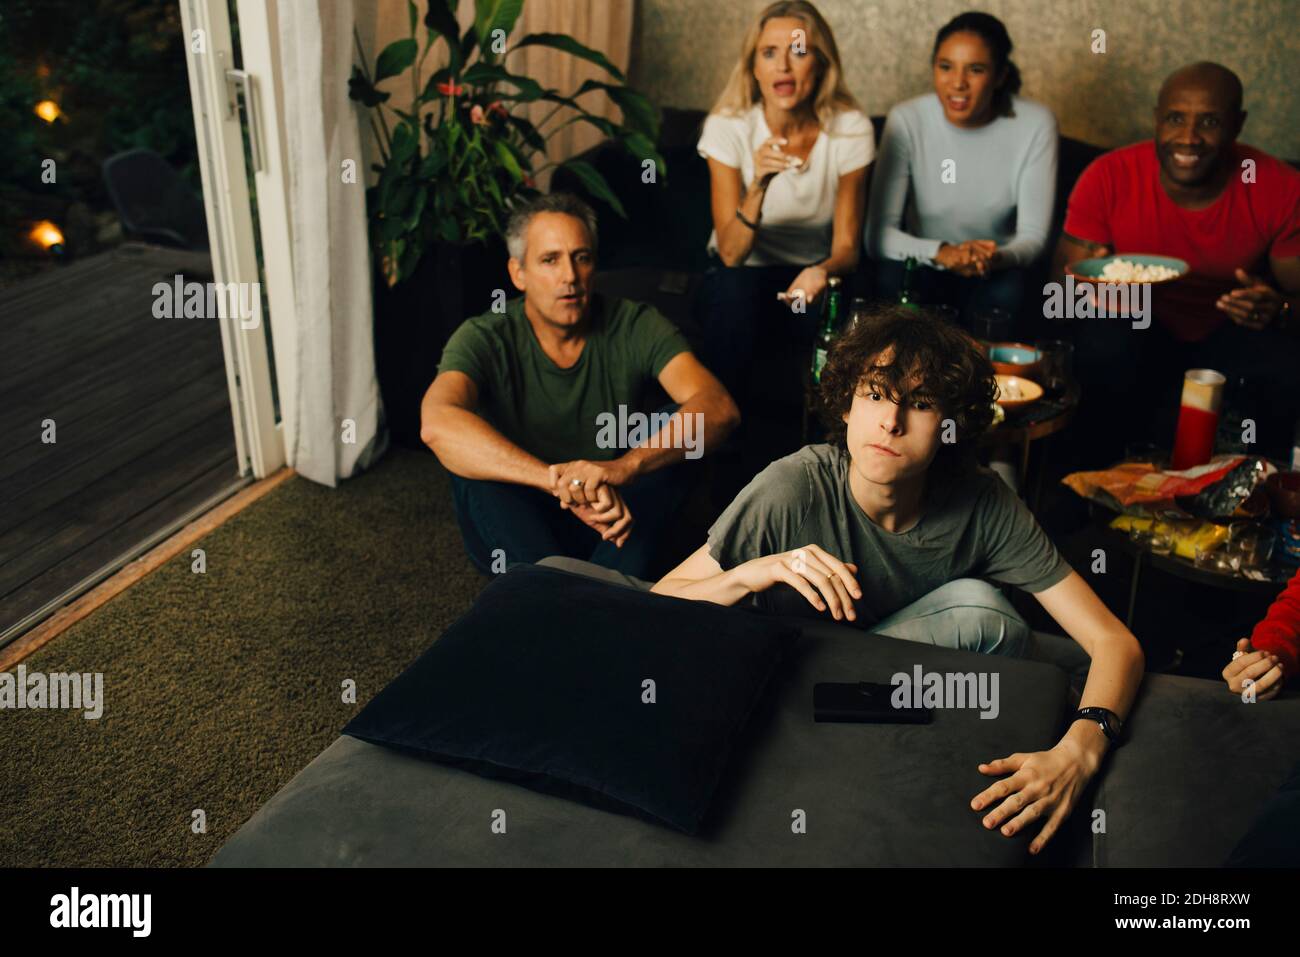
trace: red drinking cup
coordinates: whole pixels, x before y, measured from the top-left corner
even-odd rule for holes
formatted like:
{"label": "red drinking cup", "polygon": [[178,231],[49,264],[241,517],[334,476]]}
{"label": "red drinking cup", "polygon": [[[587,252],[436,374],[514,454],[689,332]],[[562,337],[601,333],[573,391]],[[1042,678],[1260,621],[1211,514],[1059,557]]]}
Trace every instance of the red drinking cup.
{"label": "red drinking cup", "polygon": [[1192,369],[1185,373],[1184,383],[1171,463],[1172,470],[1183,470],[1209,462],[1212,455],[1226,378],[1220,373],[1209,369]]}

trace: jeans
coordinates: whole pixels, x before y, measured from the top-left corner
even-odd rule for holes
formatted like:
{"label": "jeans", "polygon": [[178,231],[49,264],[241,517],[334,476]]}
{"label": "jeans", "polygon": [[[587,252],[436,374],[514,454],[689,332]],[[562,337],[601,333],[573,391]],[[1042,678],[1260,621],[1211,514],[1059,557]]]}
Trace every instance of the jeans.
{"label": "jeans", "polygon": [[979,579],[957,579],[938,588],[870,627],[871,633],[953,649],[1014,657],[1027,657],[1031,651],[1032,630],[997,588]]}
{"label": "jeans", "polygon": [[[751,390],[750,377],[756,353],[773,352],[797,358],[810,351],[819,307],[811,306],[800,316],[776,298],[778,292],[784,292],[803,268],[798,266],[727,267],[718,262],[706,271],[696,302],[696,317],[703,334],[701,361],[723,384],[735,399],[743,412],[750,412],[756,390]],[[785,397],[797,405],[801,391],[801,366],[785,363],[780,381],[764,383],[764,391]],[[760,351],[759,345],[770,347]]]}
{"label": "jeans", "polygon": [[[951,272],[919,264],[914,273],[914,295],[923,304],[948,304],[959,310],[962,326],[971,330],[974,315],[983,309],[996,308],[1007,312],[1014,322],[1018,317],[1024,298],[1025,270],[1018,268],[1006,268],[992,273],[986,278],[966,278]],[[875,289],[878,297],[890,301],[896,300],[901,290],[905,269],[904,262],[892,260],[874,261]]]}
{"label": "jeans", "polygon": [[[934,590],[867,629],[870,633],[952,649],[1052,661],[1068,672],[1081,666],[1085,675],[1090,658],[1070,640],[1053,636],[1040,640],[997,588],[979,579],[957,579]],[[567,558],[550,558],[540,564],[564,571],[648,591],[653,583],[610,573]],[[845,629],[856,627],[845,622],[833,623],[826,614],[815,612],[802,596],[787,586],[779,586],[787,596],[773,611],[825,622]]]}

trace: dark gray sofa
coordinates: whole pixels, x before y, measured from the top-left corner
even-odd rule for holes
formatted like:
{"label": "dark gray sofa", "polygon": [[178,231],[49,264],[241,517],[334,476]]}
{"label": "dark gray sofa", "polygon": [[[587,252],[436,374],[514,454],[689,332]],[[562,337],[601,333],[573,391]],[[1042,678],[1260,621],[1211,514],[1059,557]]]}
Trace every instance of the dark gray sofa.
{"label": "dark gray sofa", "polygon": [[[799,619],[802,636],[750,720],[699,836],[690,837],[657,825],[433,763],[343,735],[267,803],[216,855],[211,866],[472,866],[476,865],[659,866],[1220,866],[1281,783],[1293,762],[1300,733],[1300,699],[1295,696],[1245,706],[1215,682],[1149,674],[1129,722],[1131,741],[1111,753],[1064,829],[1039,858],[1025,851],[1033,830],[1009,839],[983,828],[968,801],[992,780],[978,773],[977,764],[1016,751],[1045,749],[1058,740],[1086,673],[1087,659],[1072,641],[1039,634],[1033,660],[1002,659],[898,641],[828,622]],[[992,721],[971,710],[937,710],[931,726],[816,724],[812,719],[812,685],[822,681],[867,680],[883,682],[918,663],[930,671],[997,672],[1002,710]],[[545,564],[639,588],[645,584],[567,559],[547,559]],[[494,834],[489,826],[495,809],[507,811],[507,834]],[[793,814],[801,809],[807,820],[804,834],[792,830]],[[1097,809],[1104,812],[1104,831],[1093,828]]]}

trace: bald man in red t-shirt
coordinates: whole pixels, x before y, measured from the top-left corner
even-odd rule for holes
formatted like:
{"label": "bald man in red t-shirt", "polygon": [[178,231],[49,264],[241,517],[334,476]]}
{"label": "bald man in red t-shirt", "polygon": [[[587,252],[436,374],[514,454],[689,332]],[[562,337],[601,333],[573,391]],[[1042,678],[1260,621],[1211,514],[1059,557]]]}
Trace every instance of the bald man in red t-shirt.
{"label": "bald man in red t-shirt", "polygon": [[[1113,254],[1142,253],[1176,256],[1190,263],[1190,276],[1154,287],[1152,305],[1155,322],[1149,330],[1106,319],[1082,320],[1074,328],[1085,392],[1084,414],[1114,427],[1116,414],[1135,427],[1126,438],[1144,437],[1168,445],[1183,370],[1200,365],[1252,380],[1259,417],[1257,440],[1261,449],[1283,454],[1291,445],[1300,367],[1300,171],[1237,140],[1245,120],[1240,80],[1219,64],[1197,63],[1172,73],[1162,85],[1155,113],[1156,137],[1100,156],[1084,171],[1073,191],[1054,260],[1058,277],[1070,261]],[[1135,396],[1151,404],[1135,414]]]}

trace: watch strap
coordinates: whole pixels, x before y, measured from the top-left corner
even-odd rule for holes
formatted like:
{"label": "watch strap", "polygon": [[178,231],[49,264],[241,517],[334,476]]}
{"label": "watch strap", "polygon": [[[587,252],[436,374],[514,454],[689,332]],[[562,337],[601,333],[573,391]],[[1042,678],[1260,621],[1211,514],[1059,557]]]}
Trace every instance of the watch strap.
{"label": "watch strap", "polygon": [[[1116,744],[1121,743],[1123,723],[1119,716],[1109,709],[1093,706],[1078,709],[1074,714],[1073,720],[1089,720],[1099,724],[1107,739]],[[1112,721],[1114,726],[1116,730],[1112,730]]]}

